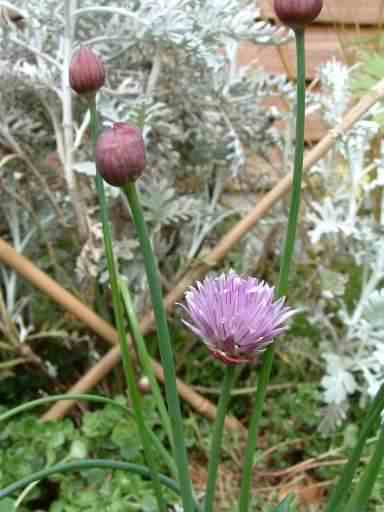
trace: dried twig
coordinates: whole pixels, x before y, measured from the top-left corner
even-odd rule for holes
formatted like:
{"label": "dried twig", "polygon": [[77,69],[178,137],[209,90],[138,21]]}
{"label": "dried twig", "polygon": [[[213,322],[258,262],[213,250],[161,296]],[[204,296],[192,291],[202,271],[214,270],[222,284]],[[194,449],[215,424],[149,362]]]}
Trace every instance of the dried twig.
{"label": "dried twig", "polygon": [[56,199],[51,191],[45,178],[16,140],[6,127],[0,124],[0,131],[3,137],[6,141],[9,146],[8,146],[15,155],[18,158],[24,162],[35,177],[44,192],[51,203],[56,214],[59,222],[65,226],[65,224],[62,219],[64,218],[63,212],[60,208]]}
{"label": "dried twig", "polygon": [[72,92],[69,82],[69,75],[68,71],[70,64],[74,32],[74,26],[73,13],[77,8],[78,0],[67,0],[64,4],[64,23],[63,46],[63,57],[62,76],[61,93],[63,116],[63,142],[64,158],[63,162],[64,174],[68,190],[70,196],[76,219],[80,241],[84,243],[87,239],[89,234],[89,229],[84,202],[79,190],[76,176],[73,169],[74,159],[73,151],[74,149]]}
{"label": "dried twig", "polygon": [[[18,273],[57,302],[101,337],[110,343],[116,345],[103,359],[102,371],[106,374],[117,364],[120,358],[120,351],[117,345],[118,339],[116,330],[85,305],[46,274],[38,269],[31,261],[19,254],[8,244],[0,238],[0,260],[12,268]],[[208,400],[203,397],[178,378],[177,386],[180,396],[192,406],[199,413],[209,418],[214,419],[216,412],[216,407]],[[80,387],[86,386],[88,390],[102,379],[98,363],[86,375],[80,382]],[[47,420],[55,419],[52,415],[52,410],[54,415],[57,406],[65,407],[64,413],[76,402],[72,401],[64,401],[56,404],[43,418]],[[140,325],[143,333],[149,332],[153,325],[153,318],[150,312],[143,319]],[[227,428],[234,430],[243,430],[241,423],[234,418],[228,417],[226,423]],[[153,359],[153,366],[158,379],[163,383],[163,371],[161,365]],[[167,300],[168,309],[173,305],[175,301]]]}
{"label": "dried twig", "polygon": [[[290,490],[292,485],[285,482],[280,484],[275,484],[271,486],[262,487],[258,487],[257,490],[258,493],[265,493],[269,495],[279,489],[283,489]],[[307,492],[314,489],[328,487],[332,486],[336,481],[336,477],[335,479],[324,481],[309,485],[305,485],[305,491]]]}
{"label": "dried twig", "polygon": [[337,459],[328,461],[317,462],[316,459],[311,459],[307,461],[302,462],[281,470],[271,471],[261,471],[255,470],[256,474],[260,477],[267,478],[279,478],[289,476],[300,473],[306,472],[310,470],[322,467],[326,467],[338,465],[344,465],[349,461],[345,458],[341,459]]}

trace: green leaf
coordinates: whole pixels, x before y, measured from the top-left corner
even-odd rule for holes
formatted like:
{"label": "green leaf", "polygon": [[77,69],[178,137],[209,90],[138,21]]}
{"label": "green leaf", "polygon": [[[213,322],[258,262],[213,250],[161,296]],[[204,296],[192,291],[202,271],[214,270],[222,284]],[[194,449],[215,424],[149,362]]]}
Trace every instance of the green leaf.
{"label": "green leaf", "polygon": [[15,509],[15,502],[14,500],[9,498],[6,498],[0,501],[0,512],[13,512]]}
{"label": "green leaf", "polygon": [[295,506],[293,501],[294,499],[293,495],[290,494],[271,512],[295,512],[296,507]]}
{"label": "green leaf", "polygon": [[109,436],[115,425],[122,419],[122,412],[115,408],[107,406],[104,410],[94,412],[86,413],[83,417],[82,427],[81,428],[86,437],[92,438],[105,437]]}
{"label": "green leaf", "polygon": [[126,460],[134,460],[140,455],[141,451],[141,445],[138,441],[138,435],[137,428],[135,424],[136,423],[124,421],[117,424],[114,428],[111,435],[111,440],[115,445],[119,447],[121,456]]}
{"label": "green leaf", "polygon": [[83,440],[77,439],[72,442],[70,450],[70,458],[73,459],[79,459],[86,458],[88,454],[88,450],[87,443]]}

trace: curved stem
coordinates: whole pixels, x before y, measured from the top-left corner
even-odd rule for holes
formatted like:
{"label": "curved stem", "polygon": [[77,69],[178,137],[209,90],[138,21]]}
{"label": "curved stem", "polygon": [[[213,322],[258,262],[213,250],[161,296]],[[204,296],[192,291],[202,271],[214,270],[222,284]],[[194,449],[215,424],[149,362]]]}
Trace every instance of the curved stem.
{"label": "curved stem", "polygon": [[179,398],[176,386],[176,374],[171,342],[163,300],[157,266],[148,235],[138,194],[133,182],[122,188],[128,200],[142,251],[151,296],[158,335],[160,354],[164,373],[167,402],[172,428],[174,451],[175,459],[178,470],[179,485],[183,503],[184,512],[191,512],[194,508],[194,502],[186,452]]}
{"label": "curved stem", "polygon": [[[0,499],[7,497],[16,492],[24,488],[33,482],[47,478],[53,474],[87,470],[97,468],[102,468],[106,469],[127,471],[147,478],[152,478],[151,473],[145,466],[106,459],[84,459],[79,461],[57,464],[43,470],[34,473],[13,483],[0,491]],[[159,475],[159,479],[162,484],[174,492],[180,494],[176,482],[163,475]]]}
{"label": "curved stem", "polygon": [[26,487],[23,490],[18,497],[14,504],[14,508],[12,512],[17,512],[17,511],[21,505],[24,500],[28,495],[39,483],[39,481],[34,481]]}
{"label": "curved stem", "polygon": [[[129,409],[115,400],[105,397],[89,394],[73,394],[69,393],[65,394],[51,395],[46,397],[28,402],[12,409],[0,415],[0,423],[22,413],[48,403],[53,402],[69,400],[83,401],[99,403],[106,405],[110,405],[122,409],[127,414],[134,417],[136,422],[136,418]],[[158,452],[162,455],[164,462],[172,473],[174,473],[174,461],[155,433],[146,426],[146,430]]]}
{"label": "curved stem", "polygon": [[59,400],[69,400],[84,401],[100,403],[111,405],[121,408],[125,412],[130,414],[130,411],[125,406],[114,400],[109,398],[90,394],[58,394],[56,395],[52,395],[25,403],[10,410],[0,415],[0,422],[7,420],[21,413],[51,402],[55,402]]}
{"label": "curved stem", "polygon": [[213,512],[214,503],[215,489],[219,462],[225,418],[227,409],[231,395],[231,391],[235,377],[235,366],[226,366],[225,371],[224,380],[222,386],[222,390],[219,401],[210,450],[209,455],[208,474],[208,478],[206,491],[204,512]]}
{"label": "curved stem", "polygon": [[[296,139],[293,181],[286,237],[282,253],[280,264],[279,280],[277,288],[277,295],[281,297],[286,295],[288,288],[288,277],[294,249],[300,204],[302,172],[303,168],[304,142],[305,100],[305,60],[304,29],[299,29],[295,31],[297,61],[297,104],[296,127]],[[269,381],[273,360],[274,349],[272,344],[266,351],[262,367],[260,371],[253,409],[249,427],[241,486],[239,506],[239,512],[248,512],[249,507],[253,460],[257,442],[258,425],[261,417],[266,393],[266,389]]]}
{"label": "curved stem", "polygon": [[77,180],[73,168],[74,160],[73,149],[73,117],[72,92],[69,81],[69,70],[74,34],[74,30],[75,26],[72,14],[76,7],[77,2],[73,0],[68,0],[64,2],[64,23],[63,46],[63,59],[61,87],[61,93],[63,117],[63,129],[64,151],[63,169],[65,178],[78,226],[80,241],[85,242],[88,236],[88,228],[87,219],[82,198],[79,192]]}
{"label": "curved stem", "polygon": [[[100,174],[96,171],[96,188],[99,200],[105,250],[109,276],[111,286],[113,307],[118,334],[122,357],[123,367],[127,385],[132,403],[134,414],[136,418],[146,461],[149,467],[154,490],[160,512],[166,512],[166,507],[163,498],[151,445],[151,441],[145,421],[142,407],[140,394],[137,387],[131,356],[129,349],[127,336],[124,323],[124,314],[120,294],[118,282],[118,274],[113,253],[111,230],[108,215],[108,207],[104,189],[104,185],[103,180]],[[90,102],[91,128],[93,145],[95,146],[98,133],[98,124],[95,100]]]}
{"label": "curved stem", "polygon": [[342,504],[351,486],[354,474],[359,464],[362,453],[369,435],[372,429],[372,425],[377,421],[381,412],[384,408],[384,385],[382,385],[370,407],[369,411],[366,415],[365,420],[362,426],[358,441],[355,446],[352,452],[340,478],[329,499],[325,512],[332,512],[338,510]]}
{"label": "curved stem", "polygon": [[262,414],[262,410],[265,397],[273,360],[273,351],[271,346],[266,352],[258,380],[258,384],[256,392],[254,405],[248,431],[247,444],[246,442],[245,454],[241,484],[239,506],[239,512],[248,512],[249,506],[251,486],[254,455],[256,449],[257,441],[258,425]]}

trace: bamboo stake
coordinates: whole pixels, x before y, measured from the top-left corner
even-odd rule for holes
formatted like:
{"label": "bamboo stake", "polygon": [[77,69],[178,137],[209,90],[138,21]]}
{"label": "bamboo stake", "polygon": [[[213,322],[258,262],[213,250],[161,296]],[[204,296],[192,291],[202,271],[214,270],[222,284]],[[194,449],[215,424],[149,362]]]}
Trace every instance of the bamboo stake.
{"label": "bamboo stake", "polygon": [[[37,268],[30,260],[16,252],[14,248],[0,238],[0,261],[6,264],[36,287],[44,292],[70,313],[81,321],[102,338],[115,345],[100,362],[93,367],[72,389],[89,389],[95,386],[120,360],[120,351],[117,344],[118,340],[117,332],[113,327],[42,271]],[[210,402],[178,378],[177,386],[180,397],[189,403],[198,413],[211,419],[215,419],[216,407]],[[62,416],[74,405],[75,401],[59,401],[43,416],[43,420],[57,419]],[[142,332],[147,334],[153,327],[153,313],[147,313],[140,324]],[[243,428],[240,422],[231,416],[226,418],[226,427],[231,430],[242,430]],[[157,361],[151,360],[158,380],[163,382],[163,369]],[[166,309],[171,309],[175,302],[172,295],[166,301]]]}
{"label": "bamboo stake", "polygon": [[[203,277],[207,271],[218,264],[228,252],[248,231],[254,227],[259,219],[272,208],[272,206],[290,190],[292,182],[292,174],[286,176],[240,221],[225,235],[207,257],[189,270],[165,299],[166,306],[169,311],[177,301],[181,299],[185,291],[194,281]],[[308,171],[316,162],[322,158],[335,143],[338,137],[348,130],[367,113],[376,102],[384,97],[384,80],[382,80],[349,111],[340,125],[334,129],[330,130],[324,137],[306,156],[304,162],[304,170]],[[86,392],[97,384],[119,361],[119,349],[114,347],[86,374],[68,391],[72,393]],[[213,418],[217,409],[207,400],[179,380],[178,389],[181,397],[188,402],[196,411],[205,416]],[[64,402],[58,402],[42,417],[46,420],[53,420],[62,417],[73,405],[73,401],[68,400]],[[22,274],[23,265],[17,270],[13,262],[14,255],[6,262],[4,256],[3,241],[0,245],[0,260],[4,261],[29,280],[29,273]],[[153,326],[153,314],[147,314],[142,322],[143,332]],[[239,429],[240,423],[232,418],[227,418],[226,427]],[[155,363],[156,375],[161,379],[159,364]],[[41,287],[37,281],[36,286]],[[76,311],[70,311],[77,315]]]}

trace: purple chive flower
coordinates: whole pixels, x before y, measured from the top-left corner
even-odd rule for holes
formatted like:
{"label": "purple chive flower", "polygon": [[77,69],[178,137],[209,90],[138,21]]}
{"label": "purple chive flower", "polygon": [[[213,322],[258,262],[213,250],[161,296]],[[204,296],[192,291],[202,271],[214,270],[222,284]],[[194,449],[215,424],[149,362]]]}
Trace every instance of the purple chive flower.
{"label": "purple chive flower", "polygon": [[207,277],[203,282],[197,282],[195,287],[191,286],[185,295],[185,305],[182,306],[188,315],[188,320],[182,321],[194,333],[201,338],[215,357],[227,364],[238,364],[254,361],[257,355],[273,342],[274,338],[286,330],[286,320],[296,312],[284,304],[284,298],[273,301],[274,288],[263,282],[251,277],[241,277],[232,271],[214,278]]}

